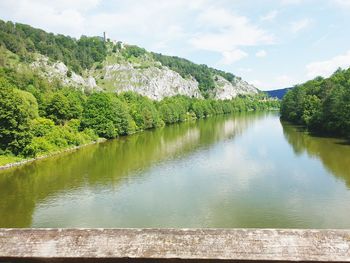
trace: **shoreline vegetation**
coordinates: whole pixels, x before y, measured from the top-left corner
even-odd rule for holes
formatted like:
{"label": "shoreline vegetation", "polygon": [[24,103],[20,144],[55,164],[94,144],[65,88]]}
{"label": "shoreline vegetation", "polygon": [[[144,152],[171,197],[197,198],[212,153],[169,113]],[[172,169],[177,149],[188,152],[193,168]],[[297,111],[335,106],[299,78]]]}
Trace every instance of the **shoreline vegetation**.
{"label": "shoreline vegetation", "polygon": [[311,133],[324,135],[350,140],[350,69],[345,70],[339,69],[330,77],[326,78],[318,77],[294,88],[287,92],[281,103],[281,119],[288,121],[294,124],[302,125]]}
{"label": "shoreline vegetation", "polygon": [[[16,156],[12,156],[0,155],[0,171],[9,169],[17,167],[36,161],[46,159],[51,157],[60,155],[62,154],[76,151],[80,149],[88,146],[106,142],[108,141],[108,139],[102,138],[98,138],[97,140],[81,145],[77,146],[73,146],[66,148],[61,149],[53,152],[49,152],[42,155],[30,158],[20,157]],[[268,111],[279,111],[279,109],[275,107],[270,108],[266,109]],[[191,121],[195,121],[198,119],[191,119],[193,120],[188,120]],[[135,133],[127,135],[127,136],[135,134]],[[247,112],[252,111],[251,109]],[[212,116],[207,116],[210,117]],[[142,132],[144,131],[139,131]],[[114,138],[117,139],[119,138]]]}
{"label": "shoreline vegetation", "polygon": [[[0,91],[0,103],[5,106],[0,109],[0,121],[5,124],[0,133],[7,135],[7,145],[1,139],[0,170],[7,169],[37,160],[43,159],[69,151],[73,151],[85,146],[121,136],[129,135],[149,129],[161,127],[175,123],[183,122],[210,117],[211,116],[253,111],[273,110],[279,107],[279,101],[266,99],[265,95],[245,96],[225,101],[219,101],[207,99],[195,99],[183,96],[178,96],[166,98],[160,102],[152,100],[132,92],[128,92],[120,94],[102,93],[85,94],[73,89],[63,88],[53,92],[55,96],[51,94],[51,100],[70,98],[75,98],[72,94],[82,96],[82,100],[75,100],[71,103],[57,102],[57,109],[49,102],[50,107],[44,114],[39,112],[40,105],[31,94],[13,87],[8,81],[0,78],[0,83],[5,84]],[[12,120],[22,119],[15,127],[9,126]],[[81,108],[79,113],[74,113],[76,107]],[[66,96],[58,96],[62,91]],[[15,103],[12,99],[18,99]],[[47,111],[52,112],[48,116]],[[34,108],[36,112],[31,112]],[[19,114],[24,116],[15,116]]]}

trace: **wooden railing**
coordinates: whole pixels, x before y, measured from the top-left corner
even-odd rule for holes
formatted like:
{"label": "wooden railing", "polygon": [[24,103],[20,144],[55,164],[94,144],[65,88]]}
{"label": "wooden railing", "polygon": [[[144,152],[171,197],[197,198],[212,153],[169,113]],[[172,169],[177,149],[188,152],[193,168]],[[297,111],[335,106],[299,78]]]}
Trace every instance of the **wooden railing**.
{"label": "wooden railing", "polygon": [[239,262],[243,261],[250,262],[267,262],[271,261],[290,262],[350,262],[350,230],[285,230],[263,229],[0,229],[0,262],[149,262],[163,262],[167,261],[174,262],[180,261],[185,262],[212,262],[216,261]]}

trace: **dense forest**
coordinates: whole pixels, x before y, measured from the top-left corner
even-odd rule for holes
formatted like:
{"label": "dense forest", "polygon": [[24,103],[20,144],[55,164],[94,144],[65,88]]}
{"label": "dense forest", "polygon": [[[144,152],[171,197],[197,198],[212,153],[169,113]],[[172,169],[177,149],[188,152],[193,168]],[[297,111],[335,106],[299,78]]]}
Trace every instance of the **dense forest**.
{"label": "dense forest", "polygon": [[79,40],[63,35],[57,35],[43,31],[43,30],[34,28],[28,25],[18,23],[6,22],[0,20],[0,45],[5,47],[12,52],[18,55],[23,60],[31,60],[33,52],[39,53],[48,57],[54,61],[58,60],[63,62],[72,70],[77,73],[81,73],[83,69],[88,69],[96,62],[102,62],[105,58],[107,54],[107,50],[103,41],[98,37],[90,37],[82,36]]}
{"label": "dense forest", "polygon": [[350,69],[344,70],[338,69],[331,77],[326,79],[319,77],[296,87],[289,91],[284,97],[281,104],[281,118],[292,122],[306,126],[311,132],[322,133],[350,138]]}

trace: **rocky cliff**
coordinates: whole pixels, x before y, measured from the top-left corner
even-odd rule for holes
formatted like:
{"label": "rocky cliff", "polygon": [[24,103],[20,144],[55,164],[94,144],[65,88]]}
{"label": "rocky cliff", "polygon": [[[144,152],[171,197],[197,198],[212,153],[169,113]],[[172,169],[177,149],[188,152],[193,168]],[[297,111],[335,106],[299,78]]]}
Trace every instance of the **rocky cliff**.
{"label": "rocky cliff", "polygon": [[250,84],[238,77],[235,77],[231,82],[220,76],[215,76],[215,82],[216,86],[214,90],[213,91],[213,97],[219,100],[224,100],[231,99],[239,95],[256,94],[260,91],[252,85]]}
{"label": "rocky cliff", "polygon": [[[203,98],[203,94],[199,88],[199,82],[192,76],[183,77],[177,72],[161,64],[161,62],[157,61],[148,53],[136,58],[127,59],[122,55],[122,51],[112,52],[111,50],[105,61],[84,72],[80,75],[72,71],[61,61],[52,62],[45,56],[41,55],[37,55],[35,60],[30,66],[46,78],[50,80],[58,79],[65,85],[80,88],[86,91],[106,91],[119,93],[126,91],[132,91],[148,97],[154,100],[160,100],[166,97],[181,95],[198,98]],[[230,81],[219,75],[214,75],[212,78],[215,87],[209,91],[209,96],[215,99],[222,100],[231,99],[241,94],[256,94],[260,91],[239,77],[235,77]]]}
{"label": "rocky cliff", "polygon": [[104,87],[116,92],[132,91],[148,97],[155,100],[160,100],[166,97],[181,95],[198,98],[203,98],[198,87],[198,83],[194,78],[186,79],[182,78],[178,73],[160,65],[158,66],[150,66],[146,68],[139,68],[129,62],[125,64],[116,64],[108,65],[103,68],[104,74],[102,77],[103,81],[100,81],[102,87]]}
{"label": "rocky cliff", "polygon": [[96,81],[94,77],[90,76],[85,77],[85,78],[78,74],[69,70],[67,66],[62,62],[59,61],[55,62],[51,62],[48,57],[41,55],[36,55],[36,60],[30,64],[30,67],[39,73],[43,77],[51,81],[55,80],[59,80],[64,85],[73,87],[77,88],[81,88],[86,91],[99,90],[103,90],[96,85]]}

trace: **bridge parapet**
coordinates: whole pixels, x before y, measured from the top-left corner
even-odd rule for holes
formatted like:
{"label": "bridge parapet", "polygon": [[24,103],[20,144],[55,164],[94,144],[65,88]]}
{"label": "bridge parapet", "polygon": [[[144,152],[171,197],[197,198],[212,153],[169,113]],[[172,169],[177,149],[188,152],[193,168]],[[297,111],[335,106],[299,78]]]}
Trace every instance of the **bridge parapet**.
{"label": "bridge parapet", "polygon": [[221,262],[277,262],[350,262],[350,230],[329,230],[255,229],[0,229],[0,262],[140,262],[144,261],[149,262]]}

